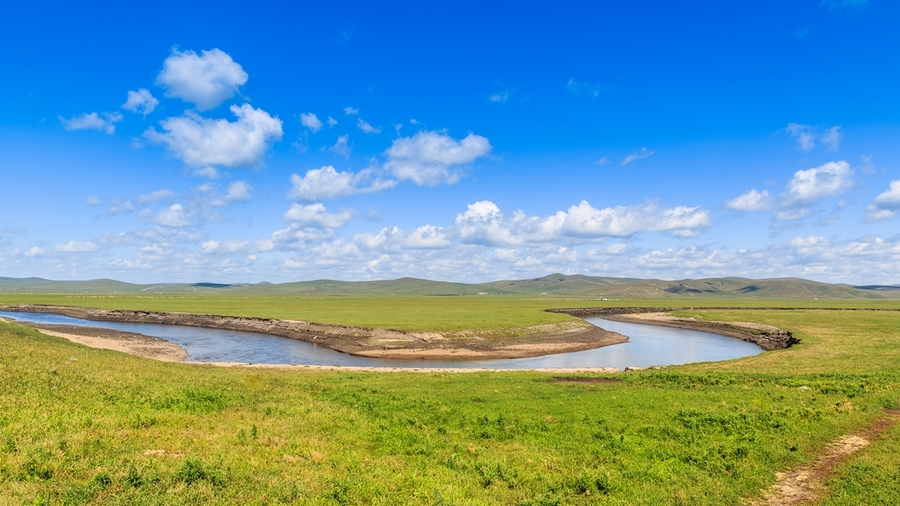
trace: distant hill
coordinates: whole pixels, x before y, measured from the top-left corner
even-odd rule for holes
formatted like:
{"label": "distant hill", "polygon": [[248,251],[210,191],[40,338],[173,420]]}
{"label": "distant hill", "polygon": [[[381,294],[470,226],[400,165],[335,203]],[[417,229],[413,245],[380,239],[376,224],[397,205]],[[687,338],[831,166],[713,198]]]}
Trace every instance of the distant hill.
{"label": "distant hill", "polygon": [[543,277],[517,280],[506,280],[475,284],[435,281],[406,277],[393,280],[351,282],[332,280],[316,280],[275,284],[264,282],[255,284],[189,283],[135,284],[106,279],[79,281],[57,281],[40,278],[16,278],[0,277],[0,293],[190,293],[206,294],[361,295],[406,295],[443,296],[489,294],[503,294],[530,296],[633,298],[760,298],[786,299],[805,298],[852,299],[873,299],[900,298],[900,286],[888,285],[853,286],[844,284],[829,284],[797,278],[750,279],[735,277],[679,280],[671,281],[651,279],[600,277],[577,275],[551,274]]}

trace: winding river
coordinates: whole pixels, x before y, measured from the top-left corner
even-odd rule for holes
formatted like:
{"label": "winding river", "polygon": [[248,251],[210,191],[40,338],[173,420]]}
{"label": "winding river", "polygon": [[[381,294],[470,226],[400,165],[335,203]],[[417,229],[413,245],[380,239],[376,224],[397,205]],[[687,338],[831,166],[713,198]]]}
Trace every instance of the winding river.
{"label": "winding river", "polygon": [[352,356],[306,342],[292,339],[254,333],[173,325],[93,321],[52,314],[8,312],[0,312],[0,316],[25,322],[73,325],[104,328],[136,333],[161,338],[179,345],[188,352],[188,362],[235,362],[259,364],[279,364],[405,368],[470,368],[499,370],[614,367],[620,369],[630,366],[646,367],[726,360],[759,354],[763,351],[758,345],[711,333],[664,327],[611,321],[597,317],[585,319],[591,324],[628,336],[629,342],[590,350],[529,358],[461,361],[392,360]]}

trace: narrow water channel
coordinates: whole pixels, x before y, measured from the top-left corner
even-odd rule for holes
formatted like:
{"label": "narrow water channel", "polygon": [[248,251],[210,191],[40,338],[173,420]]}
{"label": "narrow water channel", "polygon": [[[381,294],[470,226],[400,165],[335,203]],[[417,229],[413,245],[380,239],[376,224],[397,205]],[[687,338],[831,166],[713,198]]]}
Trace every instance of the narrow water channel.
{"label": "narrow water channel", "polygon": [[299,340],[246,332],[173,325],[90,321],[55,314],[0,312],[0,316],[25,322],[74,325],[112,329],[162,338],[179,345],[189,353],[189,362],[240,362],[245,363],[380,367],[433,368],[533,369],[614,367],[621,369],[630,366],[646,367],[726,360],[759,354],[763,351],[758,345],[711,333],[672,328],[610,321],[598,317],[585,319],[591,324],[628,336],[629,342],[595,349],[530,358],[462,361],[396,360],[356,357]]}

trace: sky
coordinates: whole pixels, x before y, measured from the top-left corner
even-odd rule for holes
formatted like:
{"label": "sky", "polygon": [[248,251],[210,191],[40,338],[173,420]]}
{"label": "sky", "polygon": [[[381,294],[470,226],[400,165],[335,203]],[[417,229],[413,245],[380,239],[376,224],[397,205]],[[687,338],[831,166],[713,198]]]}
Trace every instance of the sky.
{"label": "sky", "polygon": [[0,22],[0,184],[0,276],[63,279],[111,278],[132,282],[282,282],[317,279],[364,280],[412,277],[463,282],[529,278],[554,273],[670,279],[736,276],[755,278],[794,276],[821,281],[860,284],[900,284],[900,3],[886,0],[817,0],[790,2],[418,2],[155,2],[151,4],[23,2],[6,4]]}

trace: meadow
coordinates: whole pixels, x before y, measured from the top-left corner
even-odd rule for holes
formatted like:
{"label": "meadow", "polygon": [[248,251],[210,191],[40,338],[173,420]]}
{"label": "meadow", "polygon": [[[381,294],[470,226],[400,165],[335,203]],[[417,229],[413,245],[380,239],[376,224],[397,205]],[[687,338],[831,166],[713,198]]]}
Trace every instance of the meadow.
{"label": "meadow", "polygon": [[[793,331],[804,343],[792,348],[727,362],[698,364],[624,374],[575,376],[540,372],[428,373],[369,373],[341,370],[295,371],[229,368],[158,362],[76,345],[17,325],[0,323],[0,504],[522,504],[741,504],[759,497],[775,481],[775,473],[812,462],[836,436],[864,429],[900,404],[900,312],[789,309],[799,307],[896,307],[896,302],[718,300],[689,302],[691,306],[781,307],[777,310],[703,310],[678,313],[707,319],[763,322]],[[599,304],[585,299],[530,300],[500,297],[336,298],[2,295],[0,301],[276,317],[393,328],[492,328],[557,321],[568,316],[541,312],[545,308]],[[826,504],[886,504],[900,495],[900,427],[896,427],[836,468]],[[609,301],[604,304],[676,306],[673,300]]]}

